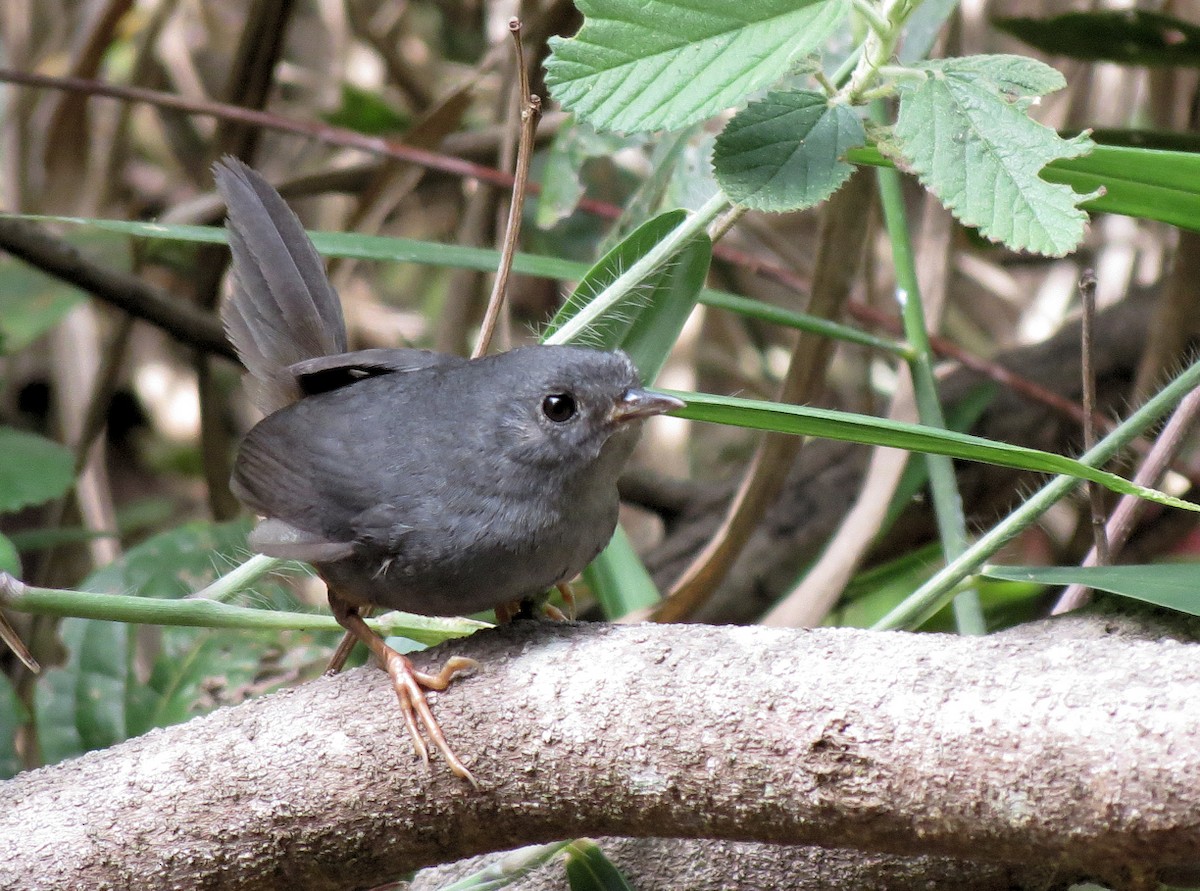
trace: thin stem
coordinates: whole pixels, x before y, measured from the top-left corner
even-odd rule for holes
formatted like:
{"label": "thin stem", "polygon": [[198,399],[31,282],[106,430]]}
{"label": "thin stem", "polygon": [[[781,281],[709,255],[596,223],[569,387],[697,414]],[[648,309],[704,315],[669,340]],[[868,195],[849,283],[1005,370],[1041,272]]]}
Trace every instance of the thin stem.
{"label": "thin stem", "polygon": [[[276,611],[241,607],[206,599],[186,598],[173,600],[28,586],[6,573],[0,573],[0,605],[19,612],[60,617],[70,617],[141,624],[252,630],[259,629],[311,631],[341,631],[341,627],[331,615]],[[393,612],[367,623],[382,635],[398,635],[432,645],[447,639],[466,636],[490,625],[475,620],[436,618]]]}
{"label": "thin stem", "polygon": [[702,231],[723,210],[729,205],[729,199],[719,191],[697,211],[692,214],[581,310],[545,340],[546,344],[565,344],[575,339],[600,317],[636,289],[649,274],[671,259],[685,244]]}
{"label": "thin stem", "polygon": [[522,105],[520,127],[512,193],[499,266],[479,336],[472,358],[477,358],[487,353],[502,308],[519,236],[537,124],[542,100],[531,92],[521,35],[520,19],[514,18],[509,21],[509,28],[514,40],[520,101]]}
{"label": "thin stem", "polygon": [[[1082,307],[1081,350],[1082,395],[1084,414],[1083,434],[1085,450],[1094,447],[1096,440],[1094,417],[1096,407],[1093,336],[1095,309],[1096,278],[1093,270],[1087,269],[1082,273],[1078,285]],[[1110,562],[1108,542],[1105,530],[1106,519],[1102,492],[1099,486],[1089,482],[1088,491],[1094,546],[1097,556],[1097,565],[1106,565]]]}
{"label": "thin stem", "polygon": [[[900,304],[905,335],[914,353],[909,363],[920,422],[928,426],[945,429],[946,423],[938,397],[933,371],[933,351],[929,339],[905,211],[899,174],[893,169],[879,168],[877,174],[885,223],[891,243],[897,286],[897,299]],[[961,555],[967,547],[967,533],[961,498],[952,461],[944,456],[926,455],[925,459],[943,553],[948,563]],[[959,633],[979,635],[986,633],[986,625],[977,591],[965,589],[955,599],[953,608]],[[877,118],[882,116],[882,110],[877,104],[872,113]]]}
{"label": "thin stem", "polygon": [[189,599],[205,599],[224,602],[236,594],[248,588],[265,575],[283,566],[288,561],[259,554],[247,560],[199,591],[189,595]]}
{"label": "thin stem", "polygon": [[853,8],[865,21],[873,33],[882,38],[887,38],[891,29],[886,15],[881,15],[875,3],[870,0],[852,0]]}
{"label": "thin stem", "polygon": [[891,61],[897,44],[903,32],[903,27],[916,5],[905,0],[885,1],[881,6],[882,16],[874,9],[866,12],[862,3],[855,6],[864,15],[871,28],[863,41],[861,54],[854,69],[840,95],[848,104],[857,105],[862,103],[865,92],[876,87],[879,70]]}

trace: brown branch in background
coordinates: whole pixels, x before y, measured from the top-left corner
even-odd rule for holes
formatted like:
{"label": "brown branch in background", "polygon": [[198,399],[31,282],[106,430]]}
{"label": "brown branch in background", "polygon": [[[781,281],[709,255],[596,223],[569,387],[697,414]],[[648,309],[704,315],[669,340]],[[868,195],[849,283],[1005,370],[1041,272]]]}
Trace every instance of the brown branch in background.
{"label": "brown branch in background", "polygon": [[[1089,451],[1096,443],[1096,433],[1094,421],[1096,400],[1096,384],[1094,368],[1094,351],[1093,333],[1095,314],[1096,277],[1093,270],[1085,269],[1081,274],[1078,285],[1082,308],[1081,331],[1081,360],[1084,450]],[[1089,501],[1091,526],[1098,565],[1107,565],[1109,561],[1109,551],[1105,528],[1106,517],[1103,491],[1095,481],[1087,481],[1087,488]]]}
{"label": "brown branch in background", "polygon": [[236,362],[237,358],[216,317],[179,300],[133,275],[116,270],[86,258],[71,244],[50,234],[45,228],[24,220],[0,217],[0,248],[43,272],[81,289],[137,318],[150,322],[181,342],[209,352],[224,356]]}
{"label": "brown branch in background", "polygon": [[143,102],[159,107],[243,123],[252,126],[306,136],[326,143],[396,158],[460,176],[478,179],[500,187],[512,186],[513,177],[493,168],[407,145],[399,141],[367,135],[316,120],[295,120],[271,113],[208,100],[188,98],[165,92],[136,87],[122,86],[85,78],[57,77],[0,68],[0,81],[35,87],[75,91],[130,101]]}
{"label": "brown branch in background", "polygon": [[[871,454],[851,508],[819,556],[796,585],[784,593],[760,621],[767,626],[813,627],[819,625],[836,605],[874,543],[879,539],[888,515],[888,509],[908,463],[908,454],[894,449],[874,448]],[[931,196],[925,196],[917,239],[916,267],[927,328],[939,328],[944,312],[954,249],[954,227],[951,215]],[[919,422],[911,365],[899,362],[898,377],[887,411],[887,418],[912,423]]]}
{"label": "brown branch in background", "polygon": [[522,106],[520,118],[521,122],[512,194],[499,267],[493,286],[477,343],[471,357],[478,358],[486,353],[494,333],[503,303],[519,235],[536,128],[541,106],[539,97],[531,93],[527,67],[521,37],[520,19],[514,18],[508,22],[515,48],[519,95]]}
{"label": "brown branch in background", "polygon": [[[97,142],[97,128],[91,126],[89,106],[85,94],[65,93],[53,97],[42,137],[43,191],[38,197],[38,206],[60,212],[80,213],[86,209],[79,202],[85,202],[87,207],[95,208],[93,189],[88,186],[89,160]],[[84,78],[93,77],[100,68],[107,51],[112,45],[121,20],[134,4],[128,0],[109,0],[109,2],[92,4],[94,15],[88,17],[81,34],[75,42],[67,70],[71,75]]]}

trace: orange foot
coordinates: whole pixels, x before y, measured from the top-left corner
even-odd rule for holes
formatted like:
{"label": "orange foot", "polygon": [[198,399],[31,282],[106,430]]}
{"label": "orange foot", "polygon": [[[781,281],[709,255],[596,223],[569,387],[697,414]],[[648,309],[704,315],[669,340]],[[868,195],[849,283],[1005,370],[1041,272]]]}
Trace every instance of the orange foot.
{"label": "orange foot", "polygon": [[458,674],[479,667],[474,660],[463,657],[451,657],[436,675],[418,671],[406,657],[387,645],[383,638],[367,626],[355,607],[340,598],[330,590],[328,598],[336,620],[359,640],[365,644],[388,674],[395,692],[416,753],[428,767],[430,762],[429,748],[421,731],[422,725],[432,744],[443,756],[453,773],[469,782],[478,789],[478,784],[470,772],[450,747],[427,702],[425,690],[444,691]]}
{"label": "orange foot", "polygon": [[574,619],[576,603],[572,587],[567,583],[560,583],[555,586],[560,593],[568,610],[567,614],[547,602],[537,603],[538,598],[528,598],[506,602],[496,606],[494,610],[498,624],[508,624],[517,617],[535,618],[534,611],[540,607],[543,614],[554,621],[564,622]]}

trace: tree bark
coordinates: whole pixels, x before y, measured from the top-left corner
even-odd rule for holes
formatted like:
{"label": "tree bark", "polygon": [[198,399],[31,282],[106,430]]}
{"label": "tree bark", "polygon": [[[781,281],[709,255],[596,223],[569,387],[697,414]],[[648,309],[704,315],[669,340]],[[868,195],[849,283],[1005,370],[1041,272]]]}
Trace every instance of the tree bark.
{"label": "tree bark", "polygon": [[0,888],[343,888],[378,885],[414,868],[523,844],[584,835],[669,836],[808,845],[1041,866],[1115,882],[1200,865],[1200,729],[1193,712],[1200,697],[1200,647],[1153,625],[1130,634],[1118,620],[1067,618],[985,638],[822,629],[809,631],[693,626],[518,625],[486,632],[416,656],[426,670],[453,653],[477,658],[482,669],[438,696],[433,706],[449,739],[482,784],[477,792],[436,761],[430,773],[415,761],[384,674],[369,668],[321,679],[0,784]]}

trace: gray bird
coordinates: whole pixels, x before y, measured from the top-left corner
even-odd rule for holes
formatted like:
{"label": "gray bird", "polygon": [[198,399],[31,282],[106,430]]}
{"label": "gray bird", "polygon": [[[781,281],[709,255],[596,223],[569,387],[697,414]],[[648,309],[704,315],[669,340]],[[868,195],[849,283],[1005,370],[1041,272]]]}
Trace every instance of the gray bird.
{"label": "gray bird", "polygon": [[213,167],[218,189],[227,204],[234,290],[222,313],[227,332],[247,370],[247,390],[267,416],[248,433],[238,451],[231,484],[238,499],[264,518],[250,535],[251,545],[266,555],[309,561],[327,584],[330,607],[340,623],[370,648],[390,675],[418,755],[429,762],[420,724],[456,774],[474,780],[446,742],[425,700],[424,689],[443,689],[472,660],[453,658],[435,676],[419,672],[364,624],[360,610],[378,606],[429,615],[461,615],[526,599],[573,578],[599,553],[614,532],[618,510],[617,479],[634,446],[644,418],[682,406],[678,399],[643,389],[636,368],[625,354],[572,347],[533,346],[472,360],[416,349],[377,349],[349,352],[342,312],[319,256],[294,214],[270,184],[239,161],[227,158]]}

